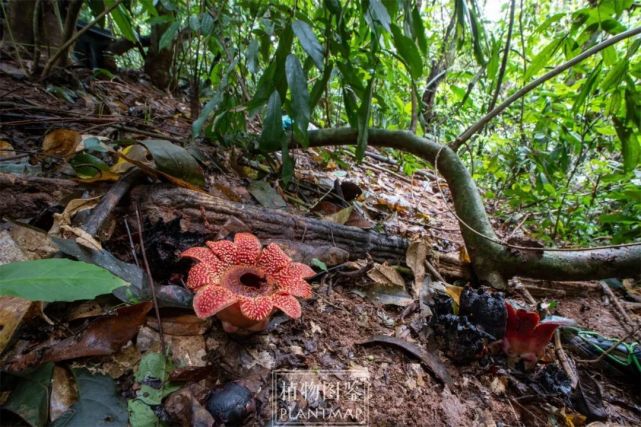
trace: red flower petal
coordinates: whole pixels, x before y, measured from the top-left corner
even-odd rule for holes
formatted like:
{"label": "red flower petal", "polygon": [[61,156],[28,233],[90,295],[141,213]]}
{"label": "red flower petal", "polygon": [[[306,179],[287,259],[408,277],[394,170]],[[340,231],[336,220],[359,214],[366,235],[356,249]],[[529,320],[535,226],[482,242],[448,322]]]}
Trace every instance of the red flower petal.
{"label": "red flower petal", "polygon": [[555,330],[560,326],[558,323],[550,322],[540,323],[535,329],[529,341],[529,346],[532,352],[534,352],[537,356],[541,356],[543,354],[545,347],[550,341]]}
{"label": "red flower petal", "polygon": [[267,317],[271,314],[273,307],[272,296],[261,296],[255,298],[241,297],[240,302],[240,309],[243,315],[252,320],[261,320]]}
{"label": "red flower petal", "polygon": [[302,309],[300,304],[294,296],[290,295],[277,294],[272,296],[273,304],[275,307],[281,310],[288,316],[295,319],[300,318],[302,314]]}
{"label": "red flower petal", "polygon": [[193,304],[196,315],[200,318],[207,318],[212,316],[224,309],[237,302],[237,298],[233,293],[226,289],[219,286],[207,286],[199,290],[194,297]]}
{"label": "red flower petal", "polygon": [[269,243],[262,251],[257,261],[257,265],[265,270],[265,273],[272,274],[277,272],[288,266],[291,262],[291,260],[279,246],[273,243]]}
{"label": "red flower petal", "polygon": [[301,297],[308,298],[312,296],[312,287],[302,278],[316,274],[311,268],[304,264],[298,263],[291,263],[286,267],[271,275],[272,282],[277,286],[279,291]]}
{"label": "red flower petal", "polygon": [[278,287],[279,291],[299,297],[308,298],[312,297],[312,288],[307,282],[302,279],[299,279],[292,282],[283,284]]}
{"label": "red flower petal", "polygon": [[209,264],[201,262],[193,266],[189,271],[186,286],[191,289],[194,290],[207,285],[213,285],[217,278],[217,274],[215,269]]}
{"label": "red flower petal", "polygon": [[180,255],[181,258],[188,257],[204,263],[210,263],[214,264],[216,263],[220,263],[220,261],[212,252],[209,248],[205,247],[194,247],[184,251]]}
{"label": "red flower petal", "polygon": [[509,334],[525,337],[531,335],[540,319],[538,313],[520,309],[516,310],[508,303],[505,303],[508,315],[506,329],[506,335]]}
{"label": "red flower petal", "polygon": [[288,268],[288,274],[305,279],[316,275],[316,272],[312,268],[305,264],[299,263],[291,263]]}
{"label": "red flower petal", "polygon": [[236,255],[236,263],[243,264],[254,265],[260,254],[261,248],[261,243],[253,234],[247,233],[237,233],[235,236],[234,241],[237,250]]}
{"label": "red flower petal", "polygon": [[538,359],[543,353],[554,332],[561,325],[567,322],[546,321],[539,323],[539,317],[538,313],[519,309],[515,310],[509,303],[505,304],[508,316],[505,335],[503,339],[503,348],[508,357],[516,360],[523,359],[525,363],[526,368],[533,368]]}
{"label": "red flower petal", "polygon": [[237,251],[237,247],[233,242],[225,240],[213,242],[211,241],[207,241],[206,244],[212,252],[215,255],[227,265],[234,264],[236,263]]}

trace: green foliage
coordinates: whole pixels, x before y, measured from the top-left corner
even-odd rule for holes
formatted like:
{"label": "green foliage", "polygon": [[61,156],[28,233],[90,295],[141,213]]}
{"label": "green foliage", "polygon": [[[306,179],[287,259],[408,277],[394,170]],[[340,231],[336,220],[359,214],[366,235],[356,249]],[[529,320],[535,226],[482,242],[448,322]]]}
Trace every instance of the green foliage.
{"label": "green foliage", "polygon": [[14,296],[35,301],[71,301],[87,299],[93,299],[97,296],[109,293],[118,288],[129,285],[125,282],[102,268],[87,263],[65,259],[44,259],[11,263],[0,266],[0,296]]}
{"label": "green foliage", "polygon": [[16,414],[29,425],[33,427],[42,427],[46,425],[49,417],[49,401],[52,375],[54,364],[50,362],[41,366],[35,370],[22,376],[18,382],[16,387],[2,408]]}
{"label": "green foliage", "polygon": [[141,385],[135,399],[128,400],[128,405],[129,421],[132,426],[153,426],[160,425],[160,421],[154,412],[152,407],[155,407],[161,404],[163,399],[181,387],[168,383],[169,376],[174,368],[170,358],[166,357],[159,353],[146,353],[142,358],[134,379]]}
{"label": "green foliage", "polygon": [[158,170],[171,176],[182,180],[199,187],[204,187],[205,181],[204,175],[202,170],[193,156],[184,148],[165,140],[154,140],[150,139],[139,142],[148,150],[154,161],[155,165]]}
{"label": "green foliage", "polygon": [[[282,152],[284,180],[293,177],[293,163],[288,153],[291,137],[306,145],[308,123],[321,127],[350,126],[359,130],[357,156],[365,151],[368,126],[408,130],[413,117],[419,118],[416,132],[443,143],[453,139],[485,114],[496,87],[508,25],[509,1],[502,2],[503,11],[496,11],[495,3],[472,0],[439,0],[431,2],[409,2],[397,0],[366,0],[351,3],[345,0],[211,3],[203,10],[198,2],[132,0],[111,17],[124,36],[132,19],[143,35],[151,25],[165,25],[164,42],[175,47],[184,62],[172,71],[179,79],[201,81],[202,113],[193,121],[193,135],[227,143],[239,142],[246,131],[260,130],[259,149]],[[641,237],[641,144],[641,99],[638,88],[641,78],[640,38],[620,42],[587,59],[526,95],[489,124],[485,131],[472,139],[460,153],[487,198],[497,199],[499,208],[492,214],[512,223],[529,214],[525,227],[543,239],[589,243],[593,238],[627,242]],[[498,102],[527,83],[614,34],[641,25],[641,15],[632,0],[569,1],[527,0],[516,4],[513,35]],[[438,82],[432,106],[420,102],[434,70],[444,70],[444,79]],[[426,164],[407,154],[392,153],[409,175]],[[294,120],[292,133],[283,131],[281,117],[287,114]]]}

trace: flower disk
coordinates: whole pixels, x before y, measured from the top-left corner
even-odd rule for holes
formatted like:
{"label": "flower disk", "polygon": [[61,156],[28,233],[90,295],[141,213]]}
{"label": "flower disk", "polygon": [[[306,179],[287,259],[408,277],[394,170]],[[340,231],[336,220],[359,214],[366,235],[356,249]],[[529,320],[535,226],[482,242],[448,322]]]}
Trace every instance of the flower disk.
{"label": "flower disk", "polygon": [[260,322],[265,323],[274,310],[279,309],[291,318],[299,318],[302,313],[300,304],[296,297],[310,298],[312,294],[311,286],[304,280],[316,274],[308,265],[293,262],[278,245],[272,243],[263,248],[259,240],[251,233],[237,233],[233,242],[227,241],[206,242],[206,246],[187,249],[180,255],[198,261],[189,272],[186,285],[196,293],[194,297],[194,308],[198,317],[205,318],[216,315],[224,322],[240,328],[250,328]]}

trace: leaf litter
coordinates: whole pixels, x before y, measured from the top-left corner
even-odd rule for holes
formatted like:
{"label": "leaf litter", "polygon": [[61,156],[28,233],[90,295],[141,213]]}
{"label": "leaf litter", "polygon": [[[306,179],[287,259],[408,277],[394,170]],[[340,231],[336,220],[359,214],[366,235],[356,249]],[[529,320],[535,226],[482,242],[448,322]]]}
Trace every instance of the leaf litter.
{"label": "leaf litter", "polygon": [[[318,190],[313,194],[290,187],[279,188],[261,200],[288,209],[312,207],[328,190],[334,192],[334,182],[348,179],[363,190],[358,200],[332,201],[339,209],[351,209],[350,217],[342,213],[337,221],[349,224],[355,211],[365,220],[356,226],[375,228],[426,242],[409,252],[406,261],[410,274],[390,265],[373,269],[374,278],[342,276],[331,272],[316,286],[316,299],[303,304],[304,318],[294,322],[275,317],[266,334],[249,337],[239,341],[223,333],[218,323],[197,325],[168,312],[162,319],[170,342],[196,337],[194,345],[179,356],[174,378],[187,378],[187,384],[162,400],[160,415],[139,398],[140,384],[133,374],[140,371],[140,352],[146,334],[149,346],[141,353],[151,356],[159,339],[158,324],[139,307],[127,331],[121,330],[114,339],[106,331],[119,316],[119,308],[102,317],[93,317],[97,310],[69,321],[76,335],[51,325],[44,326],[43,318],[17,319],[19,326],[8,340],[21,355],[33,351],[48,333],[51,341],[39,347],[53,361],[65,350],[74,360],[73,374],[79,393],[74,409],[83,417],[59,415],[69,401],[59,407],[57,423],[94,423],[98,416],[107,417],[116,425],[127,421],[127,407],[119,392],[130,397],[129,413],[146,423],[168,414],[185,423],[210,422],[207,398],[211,391],[250,377],[254,385],[246,388],[258,404],[248,412],[248,426],[269,419],[270,369],[328,368],[366,367],[371,374],[370,419],[371,424],[415,425],[421,418],[448,425],[488,424],[525,424],[552,416],[557,422],[579,424],[583,419],[562,400],[550,400],[553,409],[542,407],[529,382],[505,370],[499,360],[492,358],[460,366],[445,356],[432,337],[426,335],[425,319],[412,310],[413,300],[425,291],[424,260],[431,251],[458,253],[462,241],[456,224],[439,197],[430,197],[441,183],[423,178],[402,179],[398,175],[375,172],[377,168],[342,160],[349,172],[334,169],[315,148],[308,153],[292,153],[297,163],[296,180]],[[188,134],[191,123],[186,117],[170,114],[171,119],[157,120],[165,111],[187,111],[184,105],[158,94],[149,96],[152,89],[127,80],[127,94],[97,80],[95,88],[110,103],[113,113],[126,113],[129,105],[153,98],[149,108],[162,114],[150,114],[160,132],[172,136]],[[557,312],[609,336],[626,336],[613,314],[597,296],[558,298]],[[66,253],[104,267],[132,284],[145,284],[143,271],[113,243],[108,242],[100,261],[99,251],[67,247]],[[585,379],[585,394],[593,407],[603,406],[617,422],[637,424],[641,410],[620,403],[632,401],[626,388],[597,373],[598,382],[608,384],[608,395],[594,401],[594,393]],[[59,141],[48,146],[47,154],[68,159],[80,148],[103,162],[105,154],[81,136],[78,145],[76,136],[90,133],[70,120],[59,134]],[[248,183],[231,171],[229,152],[206,148],[216,164],[229,172],[205,180],[226,182],[218,193],[229,199]],[[402,290],[408,297],[404,308],[357,296],[355,292],[373,284]],[[411,354],[434,354],[451,375],[451,386],[443,386]],[[383,345],[359,346],[364,339],[381,335],[412,344],[410,355]],[[154,170],[146,155],[136,160],[168,181],[191,188],[201,182],[197,179],[190,182],[163,170]],[[98,336],[98,357],[71,345]],[[117,381],[85,369],[110,364],[122,357],[122,363],[106,369]],[[11,81],[14,97],[34,96],[26,84]],[[158,391],[151,377],[168,381],[167,372],[154,370],[156,376],[147,377],[148,386]],[[92,408],[86,398],[93,396],[108,404],[109,408]],[[6,141],[12,148],[22,144],[19,136]],[[45,309],[51,315],[60,311],[59,302]],[[36,370],[47,377],[49,362]],[[0,90],[6,90],[7,78],[0,79]],[[74,102],[86,102],[92,95],[83,95]],[[32,419],[47,419],[37,411]],[[59,101],[59,108],[69,108],[65,101]],[[99,142],[112,149],[108,139]],[[40,129],[38,138],[50,133]],[[57,384],[67,381],[58,374]],[[172,259],[168,250],[164,259]]]}

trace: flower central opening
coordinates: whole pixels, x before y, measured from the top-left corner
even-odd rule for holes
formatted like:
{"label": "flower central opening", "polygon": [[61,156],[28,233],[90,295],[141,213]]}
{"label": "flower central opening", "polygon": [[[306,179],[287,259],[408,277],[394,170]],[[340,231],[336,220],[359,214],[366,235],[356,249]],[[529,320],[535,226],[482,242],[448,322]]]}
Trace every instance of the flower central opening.
{"label": "flower central opening", "polygon": [[221,277],[220,284],[224,287],[239,295],[250,297],[255,297],[263,295],[267,295],[271,293],[273,288],[266,273],[261,269],[254,266],[242,265],[236,265],[229,268]]}
{"label": "flower central opening", "polygon": [[266,278],[262,275],[257,274],[253,272],[246,272],[240,276],[239,280],[242,285],[253,288],[259,289],[263,287],[267,283]]}

